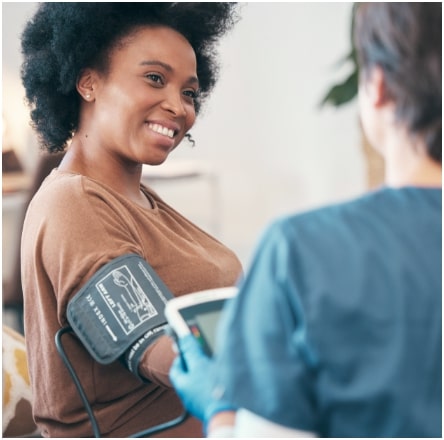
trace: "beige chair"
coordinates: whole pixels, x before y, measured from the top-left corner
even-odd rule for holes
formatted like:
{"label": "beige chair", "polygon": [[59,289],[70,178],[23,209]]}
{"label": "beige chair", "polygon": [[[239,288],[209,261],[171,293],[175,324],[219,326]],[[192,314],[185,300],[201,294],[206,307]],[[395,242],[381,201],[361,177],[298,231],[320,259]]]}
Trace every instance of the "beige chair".
{"label": "beige chair", "polygon": [[2,421],[2,431],[3,437],[34,437],[39,436],[39,432],[34,422],[32,415],[32,395],[26,355],[25,340],[21,334],[3,325],[2,338],[2,352],[3,396]]}

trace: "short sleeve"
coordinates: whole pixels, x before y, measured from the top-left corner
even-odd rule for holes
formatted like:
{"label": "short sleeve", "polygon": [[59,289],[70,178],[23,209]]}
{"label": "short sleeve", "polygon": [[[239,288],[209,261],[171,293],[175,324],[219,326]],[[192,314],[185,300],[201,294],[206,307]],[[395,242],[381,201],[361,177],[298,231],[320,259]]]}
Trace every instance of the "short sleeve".
{"label": "short sleeve", "polygon": [[60,323],[64,321],[67,302],[92,275],[104,265],[116,257],[131,253],[141,254],[138,237],[130,219],[116,210],[114,205],[93,187],[88,187],[80,176],[72,175],[59,180],[54,185],[47,185],[39,192],[31,203],[27,213],[22,241],[22,250],[26,265],[33,264],[26,272],[30,274],[38,273],[41,279],[39,285],[43,286],[44,276],[48,277],[57,300]]}
{"label": "short sleeve", "polygon": [[300,296],[300,291],[303,285],[297,250],[294,244],[290,247],[284,220],[280,220],[270,227],[260,242],[247,275],[240,289],[239,295],[228,305],[219,329],[217,362],[219,387],[224,390],[224,398],[241,407],[272,421],[292,428],[316,432],[316,414],[313,389],[316,371],[316,354],[309,342],[306,319]]}

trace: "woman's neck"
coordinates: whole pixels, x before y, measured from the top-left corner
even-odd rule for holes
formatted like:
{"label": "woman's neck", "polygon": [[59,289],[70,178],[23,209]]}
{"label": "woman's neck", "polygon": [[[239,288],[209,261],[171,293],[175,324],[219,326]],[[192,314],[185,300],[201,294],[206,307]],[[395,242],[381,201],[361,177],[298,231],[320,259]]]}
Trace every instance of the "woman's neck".
{"label": "woman's neck", "polygon": [[68,149],[59,167],[61,171],[78,173],[100,182],[108,186],[128,199],[144,207],[151,207],[150,203],[144,194],[140,191],[140,184],[142,169],[142,164],[126,164],[118,160],[112,156],[104,157],[103,152],[101,158],[94,157],[94,150],[86,148],[74,138],[72,143]]}

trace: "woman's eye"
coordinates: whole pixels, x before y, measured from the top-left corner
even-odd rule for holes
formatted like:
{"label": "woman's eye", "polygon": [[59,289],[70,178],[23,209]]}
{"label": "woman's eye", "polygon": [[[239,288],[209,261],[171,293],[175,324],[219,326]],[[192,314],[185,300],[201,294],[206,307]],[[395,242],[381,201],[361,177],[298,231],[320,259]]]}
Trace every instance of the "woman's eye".
{"label": "woman's eye", "polygon": [[161,76],[159,75],[154,73],[150,73],[150,74],[145,75],[147,79],[148,79],[153,82],[157,84],[163,84],[163,80]]}
{"label": "woman's eye", "polygon": [[192,90],[186,90],[182,93],[186,96],[194,100],[195,99],[198,97],[198,91]]}

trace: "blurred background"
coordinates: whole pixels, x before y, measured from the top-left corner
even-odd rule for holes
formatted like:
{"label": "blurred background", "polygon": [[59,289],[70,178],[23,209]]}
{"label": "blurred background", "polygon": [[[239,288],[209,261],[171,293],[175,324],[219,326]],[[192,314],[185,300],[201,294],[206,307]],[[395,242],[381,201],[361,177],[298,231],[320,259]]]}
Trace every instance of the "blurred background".
{"label": "blurred background", "polygon": [[[338,64],[350,51],[350,27],[352,3],[284,3],[255,2],[242,4],[241,20],[219,47],[221,66],[219,82],[191,132],[195,143],[194,148],[185,140],[162,166],[144,169],[144,180],[154,188],[164,200],[233,249],[238,255],[246,268],[260,234],[273,219],[282,215],[314,208],[322,204],[343,201],[361,194],[380,182],[380,163],[369,154],[360,129],[356,99],[340,107],[328,105],[321,107],[320,103],[330,88],[347,77],[352,66],[348,63]],[[41,154],[36,137],[31,129],[20,78],[20,35],[26,22],[36,10],[38,3],[2,2],[3,100],[3,127],[2,270],[4,291],[14,283],[23,212],[30,194]],[[4,312],[4,320],[13,319]]]}

